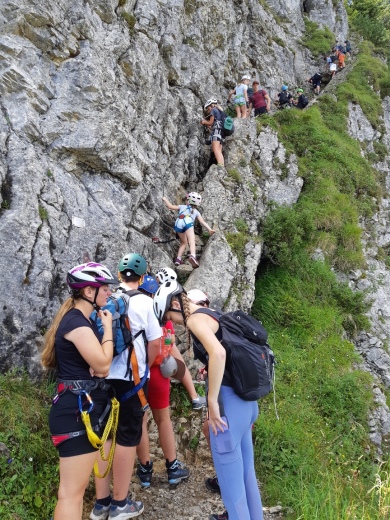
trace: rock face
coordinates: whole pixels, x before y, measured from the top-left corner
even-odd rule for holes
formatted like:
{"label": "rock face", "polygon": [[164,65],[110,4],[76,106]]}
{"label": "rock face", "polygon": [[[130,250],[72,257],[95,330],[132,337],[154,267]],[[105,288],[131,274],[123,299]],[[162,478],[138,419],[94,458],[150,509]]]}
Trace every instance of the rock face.
{"label": "rock face", "polygon": [[[362,222],[364,248],[367,268],[364,272],[360,271],[351,273],[349,277],[349,284],[354,290],[365,291],[372,304],[368,315],[372,326],[369,332],[362,331],[356,340],[357,351],[361,354],[364,368],[374,375],[378,385],[374,387],[374,395],[377,408],[371,412],[370,425],[370,438],[377,447],[380,455],[384,445],[388,443],[388,439],[390,432],[390,413],[382,388],[390,389],[390,357],[388,349],[388,339],[390,335],[390,297],[388,289],[390,282],[390,274],[386,259],[390,250],[389,218],[390,202],[388,195],[388,188],[390,184],[390,155],[382,162],[374,166],[384,173],[385,195],[378,205],[378,211],[373,217]],[[374,150],[373,144],[381,137],[380,133],[374,130],[364,115],[360,107],[351,105],[349,112],[349,133],[353,137],[366,145],[365,150],[369,152]],[[383,103],[385,133],[382,137],[382,142],[389,147],[390,137],[390,98],[386,98]]]}
{"label": "rock face", "polygon": [[[0,253],[1,279],[8,292],[0,325],[0,366],[3,371],[15,365],[27,367],[33,375],[39,368],[38,347],[54,313],[66,296],[65,275],[68,268],[89,258],[106,263],[114,272],[119,258],[128,251],[138,251],[147,257],[152,269],[170,264],[178,243],[154,244],[150,238],[171,239],[174,216],[162,208],[162,195],[179,203],[188,188],[203,194],[203,215],[220,230],[204,247],[201,268],[190,276],[187,286],[206,285],[211,296],[219,305],[250,307],[253,300],[254,276],[262,253],[258,226],[271,199],[288,205],[296,202],[301,186],[294,156],[288,157],[273,131],[257,133],[255,120],[239,123],[234,137],[225,145],[226,169],[209,168],[210,149],[204,145],[200,123],[203,102],[212,95],[224,100],[243,71],[259,78],[273,99],[285,77],[295,84],[308,77],[315,65],[299,42],[304,26],[301,2],[260,2],[256,0],[216,2],[185,0],[150,1],[139,4],[132,0],[100,0],[96,2],[5,0],[0,5]],[[335,10],[329,0],[324,23],[334,29],[333,19],[347,20],[341,1]],[[312,1],[312,11],[320,22],[319,12],[325,12],[321,1]],[[277,16],[282,10],[286,19],[281,25]],[[234,244],[235,232],[240,232],[240,245]]]}

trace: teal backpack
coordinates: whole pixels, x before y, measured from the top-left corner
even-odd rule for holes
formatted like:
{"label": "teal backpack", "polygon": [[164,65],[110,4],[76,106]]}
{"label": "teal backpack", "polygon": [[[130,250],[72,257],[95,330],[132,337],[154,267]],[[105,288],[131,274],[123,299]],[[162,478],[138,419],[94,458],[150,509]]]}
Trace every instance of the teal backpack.
{"label": "teal backpack", "polygon": [[227,137],[232,135],[234,132],[234,122],[232,118],[233,117],[228,116],[224,111],[220,110],[220,111],[222,118],[222,133],[223,137]]}

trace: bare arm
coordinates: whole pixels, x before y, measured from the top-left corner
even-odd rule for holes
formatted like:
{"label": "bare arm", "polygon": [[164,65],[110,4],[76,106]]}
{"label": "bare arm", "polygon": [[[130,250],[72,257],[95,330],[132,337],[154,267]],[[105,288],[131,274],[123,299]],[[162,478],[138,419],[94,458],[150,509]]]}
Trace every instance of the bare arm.
{"label": "bare arm", "polygon": [[90,366],[95,373],[100,375],[108,373],[112,360],[113,355],[112,326],[112,316],[108,310],[103,311],[99,311],[99,317],[101,318],[104,329],[103,339],[101,345],[90,327],[79,327],[64,335],[64,338],[73,343],[83,358]]}
{"label": "bare arm", "polygon": [[267,111],[269,111],[270,110],[271,100],[268,94],[265,94],[264,97],[267,103]]}
{"label": "bare arm", "polygon": [[210,127],[213,125],[215,119],[213,115],[210,115],[208,119],[202,119],[201,124],[205,126]]}
{"label": "bare arm", "polygon": [[148,354],[148,362],[149,368],[153,364],[155,359],[160,352],[161,337],[156,339],[148,342],[147,346]]}
{"label": "bare arm", "polygon": [[197,217],[201,225],[206,228],[209,232],[210,234],[214,234],[216,231],[211,228],[210,227],[199,214],[198,217]]}
{"label": "bare arm", "polygon": [[209,387],[208,395],[209,417],[209,423],[214,434],[217,435],[218,430],[224,431],[224,426],[227,427],[226,423],[221,419],[218,402],[218,397],[225,368],[226,356],[226,351],[216,337],[215,333],[218,329],[218,324],[212,317],[199,314],[192,314],[187,321],[187,325],[190,330],[202,344],[208,353],[209,359],[208,367]]}
{"label": "bare arm", "polygon": [[233,90],[230,91],[228,97],[228,102],[229,102],[231,98],[235,93],[236,92],[234,88]]}
{"label": "bare arm", "polygon": [[174,205],[170,203],[166,197],[163,197],[162,199],[167,208],[171,210],[178,210],[179,208],[179,206],[178,205]]}

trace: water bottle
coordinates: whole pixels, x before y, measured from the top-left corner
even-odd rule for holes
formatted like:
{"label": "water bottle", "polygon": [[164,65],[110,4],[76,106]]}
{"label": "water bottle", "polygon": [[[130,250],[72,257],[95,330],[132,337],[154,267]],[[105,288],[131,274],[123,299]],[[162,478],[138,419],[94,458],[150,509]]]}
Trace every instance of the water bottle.
{"label": "water bottle", "polygon": [[164,340],[164,343],[166,346],[170,346],[172,343],[172,334],[170,329],[168,329],[167,328],[166,333]]}

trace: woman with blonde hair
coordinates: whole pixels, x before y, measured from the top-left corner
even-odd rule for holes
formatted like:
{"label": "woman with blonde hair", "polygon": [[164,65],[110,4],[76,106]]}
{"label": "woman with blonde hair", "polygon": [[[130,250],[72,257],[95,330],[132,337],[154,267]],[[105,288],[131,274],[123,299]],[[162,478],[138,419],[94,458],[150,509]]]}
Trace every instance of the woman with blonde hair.
{"label": "woman with blonde hair", "polygon": [[[107,299],[111,294],[110,284],[119,283],[105,266],[92,262],[72,267],[67,276],[67,282],[72,296],[66,300],[57,313],[46,335],[42,361],[43,367],[57,370],[57,394],[54,398],[49,417],[49,425],[54,446],[58,449],[60,460],[59,466],[60,480],[57,503],[54,514],[54,520],[81,520],[84,493],[97,455],[97,449],[92,446],[81,418],[82,411],[88,411],[92,430],[100,436],[107,420],[110,407],[107,392],[109,388],[103,377],[108,373],[113,355],[112,318],[109,311],[99,310],[107,303]],[[96,309],[104,327],[103,339],[100,338],[96,324],[90,320],[90,314]]]}
{"label": "woman with blonde hair", "polygon": [[232,90],[230,92],[228,96],[228,102],[230,102],[231,97],[234,96],[234,102],[236,113],[236,118],[246,118],[248,113],[247,107],[249,102],[247,91],[251,77],[246,74],[242,76],[240,83]]}
{"label": "woman with blonde hair", "polygon": [[220,341],[222,338],[219,324],[220,312],[210,309],[206,309],[190,301],[181,285],[176,281],[170,281],[159,287],[154,299],[154,311],[161,325],[168,319],[177,324],[184,324],[192,337],[194,356],[207,366],[208,378],[208,387],[207,400],[211,450],[223,501],[228,511],[222,515],[210,515],[209,520],[221,519],[238,520],[263,520],[261,498],[256,479],[252,438],[252,425],[258,415],[258,401],[245,401],[234,392],[228,367],[226,367],[226,352]]}

